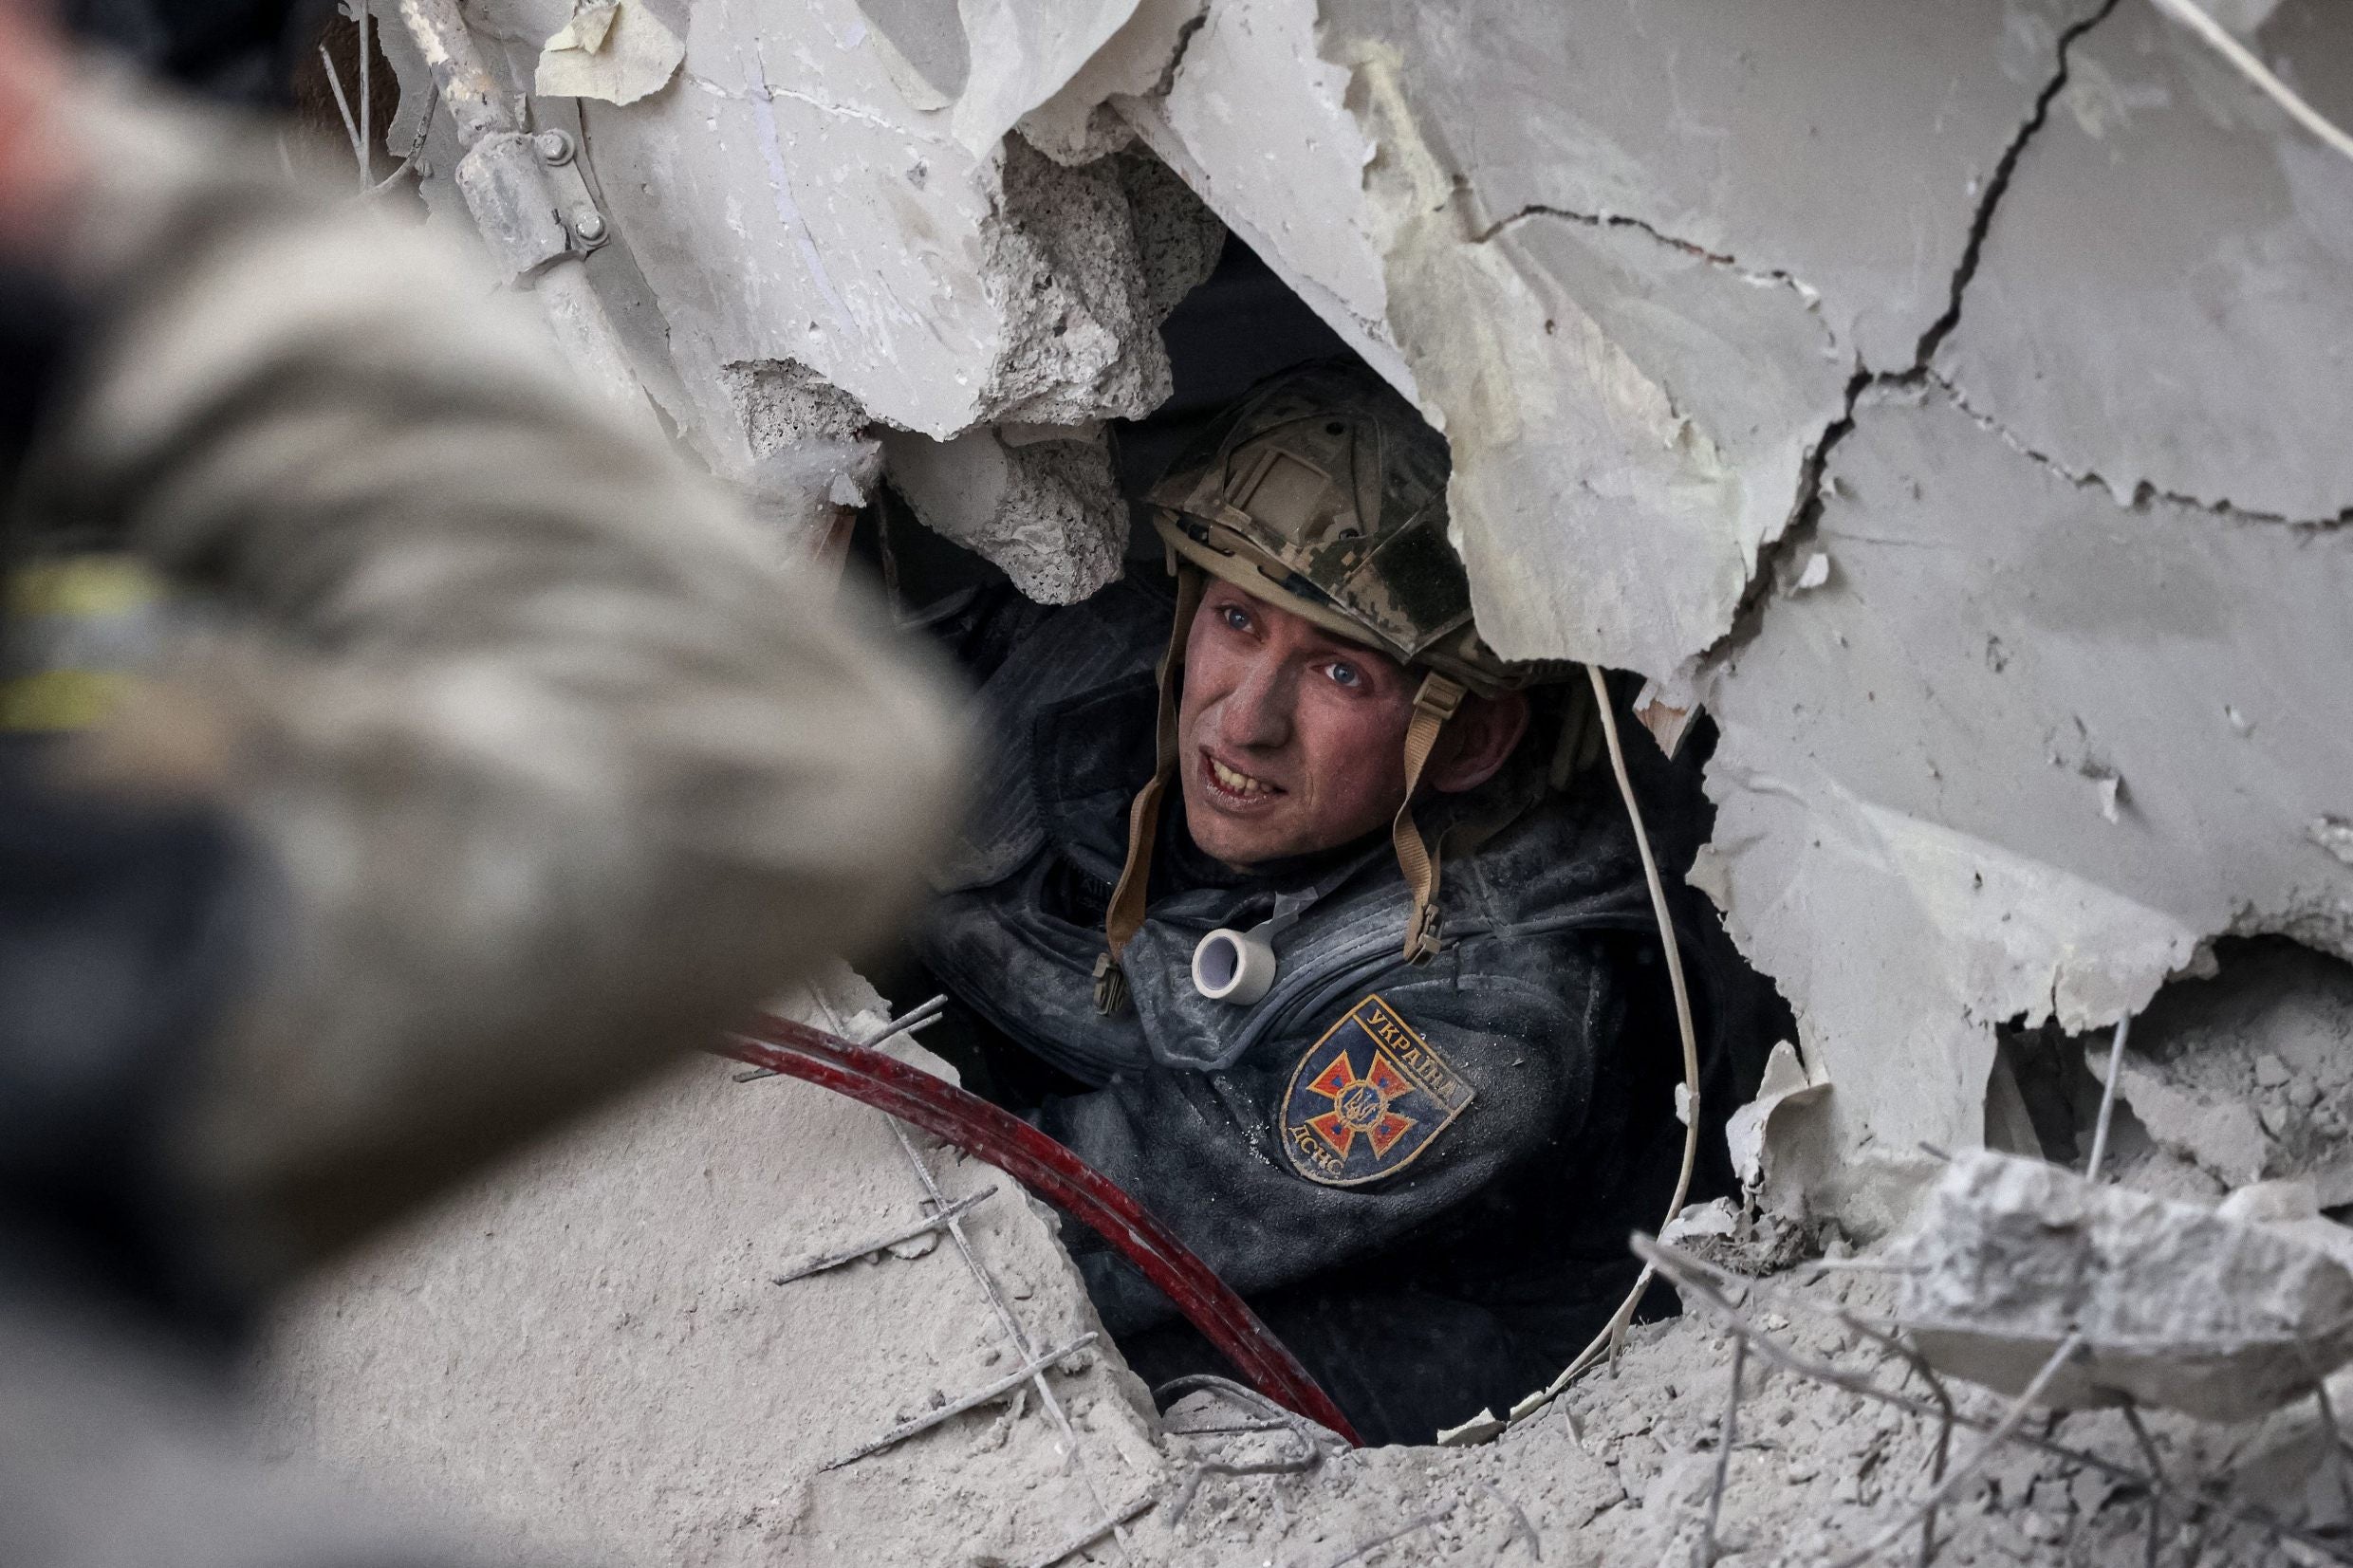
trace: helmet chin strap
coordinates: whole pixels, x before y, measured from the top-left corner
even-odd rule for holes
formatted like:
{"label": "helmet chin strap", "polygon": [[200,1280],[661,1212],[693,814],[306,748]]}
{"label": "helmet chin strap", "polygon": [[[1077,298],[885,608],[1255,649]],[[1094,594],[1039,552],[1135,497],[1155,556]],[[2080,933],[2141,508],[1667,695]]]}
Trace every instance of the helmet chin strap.
{"label": "helmet chin strap", "polygon": [[1426,673],[1416,695],[1404,743],[1404,798],[1393,821],[1392,838],[1399,867],[1414,899],[1402,950],[1405,961],[1418,965],[1433,959],[1439,950],[1436,895],[1439,884],[1441,844],[1425,841],[1413,817],[1413,799],[1437,737],[1458,710],[1467,689],[1460,683],[1434,671]]}
{"label": "helmet chin strap", "polygon": [[1169,643],[1158,667],[1155,772],[1132,802],[1125,860],[1105,914],[1106,950],[1099,956],[1094,968],[1094,1001],[1100,1014],[1110,1016],[1125,1009],[1129,989],[1119,959],[1144,921],[1152,856],[1162,804],[1176,764],[1178,710],[1175,692],[1192,623],[1206,586],[1201,569],[1184,563],[1177,568],[1177,596]]}

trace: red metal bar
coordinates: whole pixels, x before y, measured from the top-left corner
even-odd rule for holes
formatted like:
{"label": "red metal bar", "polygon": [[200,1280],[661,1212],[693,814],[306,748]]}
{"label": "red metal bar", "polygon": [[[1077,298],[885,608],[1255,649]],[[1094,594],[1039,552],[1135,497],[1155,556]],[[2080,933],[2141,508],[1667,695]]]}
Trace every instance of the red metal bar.
{"label": "red metal bar", "polygon": [[1248,1305],[1206,1264],[1125,1191],[1037,1128],[972,1094],[896,1059],[789,1020],[763,1015],[752,1027],[729,1035],[717,1048],[722,1054],[842,1093],[917,1127],[996,1166],[1093,1229],[1139,1268],[1260,1393],[1360,1447],[1361,1439],[1329,1396]]}

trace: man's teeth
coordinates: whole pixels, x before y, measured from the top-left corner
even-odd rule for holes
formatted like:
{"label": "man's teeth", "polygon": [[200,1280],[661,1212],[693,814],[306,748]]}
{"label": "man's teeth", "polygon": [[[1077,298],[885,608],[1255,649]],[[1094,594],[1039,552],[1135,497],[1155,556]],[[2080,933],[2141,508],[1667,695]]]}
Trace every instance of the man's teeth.
{"label": "man's teeth", "polygon": [[1209,759],[1210,766],[1216,781],[1221,786],[1234,793],[1251,796],[1268,793],[1268,786],[1252,777],[1227,767],[1213,757]]}

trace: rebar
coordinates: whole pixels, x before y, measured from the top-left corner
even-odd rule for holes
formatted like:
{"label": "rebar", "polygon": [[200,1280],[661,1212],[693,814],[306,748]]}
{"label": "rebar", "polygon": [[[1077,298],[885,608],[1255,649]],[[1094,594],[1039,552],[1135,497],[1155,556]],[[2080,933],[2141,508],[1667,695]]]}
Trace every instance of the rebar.
{"label": "rebar", "polygon": [[[950,998],[942,993],[885,1023],[865,1039],[857,1043],[877,1048],[898,1034],[912,1034],[928,1027],[942,1016]],[[733,1082],[744,1083],[781,1076],[775,1069],[767,1067],[750,1067],[733,1074]],[[828,1007],[828,1017],[834,1016]]]}
{"label": "rebar", "polygon": [[2130,1019],[2129,1015],[2119,1020],[2114,1032],[2095,1129],[2093,1144],[2086,1163],[2085,1179],[2090,1182],[2098,1182],[2108,1141],[2123,1053],[2129,1030]]}
{"label": "rebar", "polygon": [[2053,1352],[1967,1462],[1936,1485],[1927,1497],[1911,1513],[1888,1525],[1882,1532],[1836,1563],[1833,1568],[1857,1568],[1914,1527],[1915,1517],[1928,1518],[1938,1504],[1948,1498],[2010,1438],[2054,1377],[2083,1348],[2084,1337],[2080,1332],[2069,1334]]}
{"label": "rebar", "polygon": [[2152,0],[2157,8],[2196,34],[2262,92],[2270,98],[2317,138],[2344,157],[2353,159],[2353,137],[2322,115],[2216,21],[2190,0]]}
{"label": "rebar", "polygon": [[912,1438],[965,1412],[1023,1387],[1034,1377],[1042,1379],[1045,1370],[1095,1341],[1097,1336],[1090,1331],[1060,1348],[1029,1358],[1017,1370],[977,1391],[899,1425],[850,1451],[825,1463],[821,1468],[832,1470]]}
{"label": "rebar", "polygon": [[1747,1339],[1734,1335],[1727,1397],[1720,1423],[1717,1452],[1710,1498],[1704,1520],[1702,1537],[1696,1555],[1697,1568],[1714,1568],[1718,1556],[1718,1528],[1722,1503],[1728,1482],[1732,1451],[1736,1441],[1738,1407],[1741,1399],[1747,1351]]}
{"label": "rebar", "polygon": [[822,1257],[774,1278],[771,1282],[782,1285],[834,1269],[923,1235],[939,1231],[996,1193],[997,1188],[991,1186],[952,1203],[948,1207],[883,1237]]}

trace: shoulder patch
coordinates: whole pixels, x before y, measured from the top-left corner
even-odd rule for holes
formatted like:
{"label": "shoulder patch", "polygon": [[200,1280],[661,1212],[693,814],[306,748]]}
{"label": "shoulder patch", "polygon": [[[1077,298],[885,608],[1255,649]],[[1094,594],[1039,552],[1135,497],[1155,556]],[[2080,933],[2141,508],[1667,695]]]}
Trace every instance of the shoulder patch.
{"label": "shoulder patch", "polygon": [[1282,1143],[1297,1173],[1321,1185],[1347,1188],[1391,1175],[1418,1157],[1473,1099],[1474,1091],[1414,1028],[1378,995],[1369,995],[1338,1022],[1303,1056],[1290,1079],[1280,1112]]}

